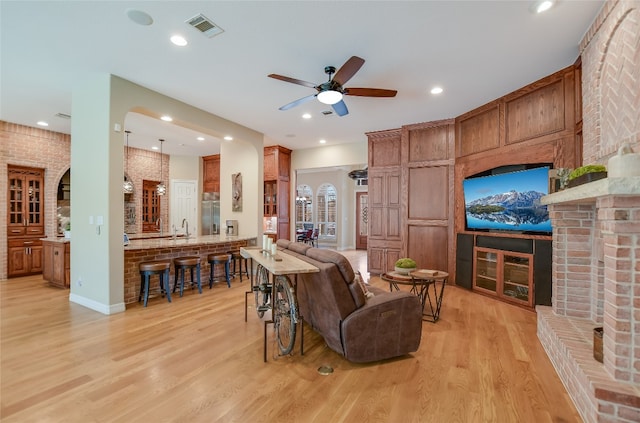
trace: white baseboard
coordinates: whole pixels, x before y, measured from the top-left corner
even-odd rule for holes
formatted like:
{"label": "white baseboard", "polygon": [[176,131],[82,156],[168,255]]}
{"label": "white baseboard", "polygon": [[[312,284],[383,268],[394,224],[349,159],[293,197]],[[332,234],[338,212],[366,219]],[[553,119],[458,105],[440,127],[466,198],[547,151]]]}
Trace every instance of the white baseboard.
{"label": "white baseboard", "polygon": [[106,305],[85,297],[80,296],[76,294],[70,293],[69,297],[69,301],[80,305],[103,314],[108,315],[119,313],[125,311],[125,304],[121,303],[110,305]]}

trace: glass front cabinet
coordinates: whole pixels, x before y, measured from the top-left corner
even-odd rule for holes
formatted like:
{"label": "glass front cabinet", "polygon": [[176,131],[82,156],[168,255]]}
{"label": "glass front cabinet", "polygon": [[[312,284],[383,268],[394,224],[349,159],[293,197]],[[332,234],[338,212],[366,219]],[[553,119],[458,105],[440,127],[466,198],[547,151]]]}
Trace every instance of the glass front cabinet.
{"label": "glass front cabinet", "polygon": [[474,247],[474,268],[473,289],[488,294],[497,296],[504,300],[531,307],[533,306],[533,255],[531,254],[513,252],[480,247]]}

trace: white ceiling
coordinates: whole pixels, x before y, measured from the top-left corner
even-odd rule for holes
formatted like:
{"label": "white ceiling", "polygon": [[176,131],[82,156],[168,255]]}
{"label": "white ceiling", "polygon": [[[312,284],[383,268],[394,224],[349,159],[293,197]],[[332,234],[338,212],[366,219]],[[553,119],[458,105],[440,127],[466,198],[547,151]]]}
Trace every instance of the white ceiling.
{"label": "white ceiling", "polygon": [[[71,95],[74,84],[91,72],[110,73],[266,134],[270,142],[294,149],[316,147],[320,139],[326,139],[326,145],[365,141],[365,132],[396,128],[403,125],[454,117],[508,93],[573,63],[579,54],[578,45],[604,1],[560,1],[548,12],[538,15],[531,12],[531,1],[74,1],[0,1],[1,32],[0,119],[34,127],[39,119],[49,122],[48,129],[70,134],[70,120],[54,116],[58,113],[71,114]],[[397,89],[396,98],[345,97],[350,114],[325,116],[320,112],[331,109],[315,100],[286,111],[278,111],[279,106],[313,93],[313,89],[268,78],[271,72],[315,83],[325,82],[324,66],[332,65],[338,68],[352,55],[363,57],[367,62],[345,86]],[[128,116],[124,126],[131,131],[130,146],[148,148],[162,137],[166,154],[203,155],[218,153],[220,140],[195,141],[196,133],[142,115]],[[184,22],[201,12],[225,31],[210,39]],[[148,13],[155,21],[149,26],[136,25],[125,13],[130,7]],[[190,43],[185,47],[176,47],[168,41],[172,34],[182,34]],[[444,92],[436,97],[428,92],[435,85],[443,86]],[[300,117],[306,111],[313,116],[307,121]]]}

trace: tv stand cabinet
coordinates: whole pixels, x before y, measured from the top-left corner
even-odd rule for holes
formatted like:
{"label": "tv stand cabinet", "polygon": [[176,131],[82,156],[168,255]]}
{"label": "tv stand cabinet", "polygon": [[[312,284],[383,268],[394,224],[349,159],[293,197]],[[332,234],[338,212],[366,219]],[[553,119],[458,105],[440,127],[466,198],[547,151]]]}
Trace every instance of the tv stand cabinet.
{"label": "tv stand cabinet", "polygon": [[473,289],[483,293],[496,296],[503,300],[529,307],[533,307],[533,254],[519,253],[480,247],[474,247],[474,272]]}
{"label": "tv stand cabinet", "polygon": [[458,234],[456,253],[456,284],[483,294],[492,296],[500,300],[530,308],[536,305],[551,305],[551,274],[552,244],[551,237],[536,236],[528,237],[508,237],[503,235],[485,234],[466,232]]}

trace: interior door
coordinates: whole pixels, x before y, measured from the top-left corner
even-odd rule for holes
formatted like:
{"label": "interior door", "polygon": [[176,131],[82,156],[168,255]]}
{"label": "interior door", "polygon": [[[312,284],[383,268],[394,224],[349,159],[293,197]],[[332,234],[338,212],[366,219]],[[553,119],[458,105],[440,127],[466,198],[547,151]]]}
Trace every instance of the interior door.
{"label": "interior door", "polygon": [[356,192],[356,249],[367,249],[368,223],[368,192]]}
{"label": "interior door", "polygon": [[[197,185],[197,181],[187,180],[172,180],[172,186],[170,202],[171,202],[171,224],[175,226],[178,234],[184,234],[186,230],[186,226],[182,229],[182,223],[185,218],[188,223],[190,234],[197,234],[197,228],[198,224],[197,215],[197,208],[198,204],[196,191]],[[173,233],[173,227],[170,227],[171,233]]]}

